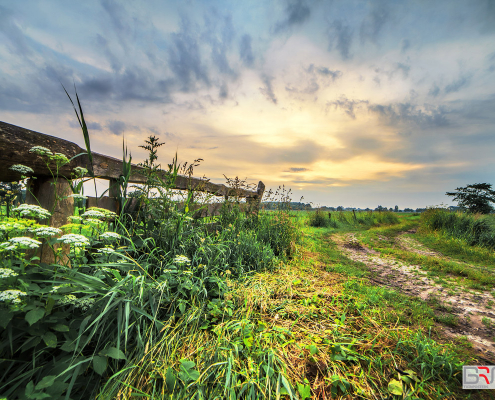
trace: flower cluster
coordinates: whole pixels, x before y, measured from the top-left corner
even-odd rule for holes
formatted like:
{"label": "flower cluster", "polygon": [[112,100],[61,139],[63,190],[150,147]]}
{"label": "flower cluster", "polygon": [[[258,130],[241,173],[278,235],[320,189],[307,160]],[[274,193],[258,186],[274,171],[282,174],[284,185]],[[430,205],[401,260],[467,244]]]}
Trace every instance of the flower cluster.
{"label": "flower cluster", "polygon": [[61,153],[56,153],[52,155],[51,154],[50,159],[54,161],[58,164],[63,165],[68,163],[69,161],[69,160],[66,155],[65,155]]}
{"label": "flower cluster", "polygon": [[21,216],[27,216],[42,219],[49,218],[52,214],[47,210],[39,206],[34,205],[30,204],[22,204],[18,207],[13,209],[14,212],[19,212]]}
{"label": "flower cluster", "polygon": [[16,165],[12,165],[9,169],[16,172],[20,173],[22,175],[34,174],[34,170],[31,168],[27,166],[20,164],[14,164]]}
{"label": "flower cluster", "polygon": [[105,214],[99,211],[93,210],[88,210],[80,216],[84,217],[82,218],[104,218],[105,216]]}
{"label": "flower cluster", "polygon": [[18,290],[6,290],[1,292],[0,293],[0,301],[9,302],[13,302],[11,303],[18,304],[22,302],[21,297],[27,296],[26,295],[26,293]]}
{"label": "flower cluster", "polygon": [[113,248],[105,247],[103,248],[101,248],[97,250],[99,253],[106,254],[111,254],[116,252]]}
{"label": "flower cluster", "polygon": [[84,311],[90,308],[95,302],[95,300],[91,298],[83,298],[79,299],[74,295],[68,294],[70,295],[66,295],[61,299],[59,300],[59,304],[62,305],[73,305],[76,307],[80,308]]}
{"label": "flower cluster", "polygon": [[174,258],[174,263],[181,265],[188,264],[190,264],[191,261],[187,256],[183,255],[179,255]]}
{"label": "flower cluster", "polygon": [[88,172],[89,171],[85,168],[79,166],[74,168],[74,175],[79,178],[85,176]]}
{"label": "flower cluster", "polygon": [[9,268],[0,268],[0,279],[13,277],[18,276],[18,273]]}
{"label": "flower cluster", "polygon": [[7,242],[0,244],[3,249],[11,251],[11,250],[24,249],[35,249],[39,247],[42,243],[40,241],[27,237],[16,237],[11,239]]}
{"label": "flower cluster", "polygon": [[35,229],[34,228],[34,233],[39,237],[45,238],[48,237],[54,236],[59,234],[63,232],[59,229],[54,227],[45,226],[47,227],[43,227]]}
{"label": "flower cluster", "polygon": [[83,200],[88,198],[89,197],[79,194],[75,193],[68,196],[69,197],[74,198],[76,200]]}
{"label": "flower cluster", "polygon": [[62,243],[71,245],[75,247],[82,247],[89,246],[90,244],[89,240],[85,236],[78,234],[67,234],[62,236],[59,240]]}
{"label": "flower cluster", "polygon": [[34,146],[28,151],[31,153],[37,154],[41,156],[49,156],[53,155],[52,151],[49,149],[45,147],[41,146]]}
{"label": "flower cluster", "polygon": [[121,238],[121,235],[117,233],[113,232],[105,232],[100,235],[101,240],[102,239],[103,239],[111,241],[117,240]]}
{"label": "flower cluster", "polygon": [[104,224],[104,222],[98,219],[92,218],[88,218],[84,220],[84,224],[89,225],[94,224],[92,225],[97,225]]}

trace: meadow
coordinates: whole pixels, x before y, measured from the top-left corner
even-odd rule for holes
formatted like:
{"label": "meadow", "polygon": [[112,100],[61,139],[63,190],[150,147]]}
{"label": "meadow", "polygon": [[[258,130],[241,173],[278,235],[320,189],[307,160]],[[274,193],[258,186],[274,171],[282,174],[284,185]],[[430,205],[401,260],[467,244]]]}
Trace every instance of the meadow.
{"label": "meadow", "polygon": [[[161,179],[152,148],[146,163],[147,184],[131,194],[123,181],[120,199],[124,208],[130,198],[140,198],[138,211],[118,215],[104,209],[83,207],[83,193],[74,193],[75,211],[63,227],[49,226],[51,211],[35,205],[20,203],[16,185],[7,190],[0,220],[0,324],[1,328],[0,395],[8,399],[126,399],[135,398],[166,399],[327,399],[332,398],[395,399],[484,398],[483,392],[468,395],[461,390],[461,365],[484,360],[465,336],[445,337],[441,326],[456,324],[455,315],[449,316],[444,304],[411,295],[394,286],[381,283],[365,260],[354,257],[366,250],[407,262],[417,262],[437,279],[450,279],[448,286],[488,291],[493,284],[492,275],[480,274],[478,266],[493,266],[487,231],[474,229],[474,236],[453,235],[447,224],[437,222],[436,210],[420,215],[400,215],[390,212],[293,212],[288,205],[290,197],[283,187],[269,198],[281,205],[277,211],[242,211],[238,198],[227,198],[217,217],[197,218],[196,195],[189,191],[182,202],[176,202],[173,181],[179,170],[175,161],[169,165],[168,179]],[[395,239],[402,234],[413,235],[422,245],[445,252],[451,259],[428,259],[401,247]],[[56,166],[69,160],[43,147],[32,152]],[[81,189],[82,173],[78,173],[71,182],[73,188]],[[50,253],[50,261],[41,262],[41,251]],[[485,226],[474,217],[473,227]],[[458,216],[461,221],[472,217]]]}

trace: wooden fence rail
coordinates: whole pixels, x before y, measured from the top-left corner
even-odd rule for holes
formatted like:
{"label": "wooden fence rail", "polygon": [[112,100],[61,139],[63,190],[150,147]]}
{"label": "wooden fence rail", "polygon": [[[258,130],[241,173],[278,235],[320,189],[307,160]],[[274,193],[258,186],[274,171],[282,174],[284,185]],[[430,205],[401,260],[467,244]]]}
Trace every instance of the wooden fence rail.
{"label": "wooden fence rail", "polygon": [[[79,155],[87,151],[74,143],[63,139],[30,130],[0,121],[0,182],[19,181],[20,173],[8,169],[15,164],[20,164],[33,168],[36,179],[30,181],[30,192],[25,201],[32,204],[38,204],[47,209],[52,209],[55,202],[55,192],[64,197],[71,194],[70,185],[64,177],[69,179],[75,167],[83,167],[91,171],[91,165],[87,154]],[[209,193],[215,196],[245,198],[248,203],[258,210],[260,205],[265,187],[261,180],[256,191],[251,190],[230,188],[223,184],[216,184],[203,179],[179,175],[175,181],[175,189],[184,190],[194,190]],[[117,210],[118,180],[123,170],[123,161],[116,158],[93,152],[93,170],[96,177],[109,180],[109,196],[98,199],[87,199],[90,206],[96,205],[113,211]],[[70,158],[80,155],[67,164],[60,168],[58,174],[63,179],[57,179],[56,185],[48,168],[42,158],[28,152],[33,146],[42,146],[48,148],[55,153],[61,153]],[[72,215],[74,205],[71,197],[58,202],[52,218],[50,222],[52,226],[60,226],[66,223],[67,216]],[[140,171],[145,169],[132,163],[130,183],[142,184],[146,182],[146,177]],[[212,215],[218,213],[219,206],[214,204],[209,206],[208,212]],[[166,175],[167,171],[161,171],[162,177]]]}

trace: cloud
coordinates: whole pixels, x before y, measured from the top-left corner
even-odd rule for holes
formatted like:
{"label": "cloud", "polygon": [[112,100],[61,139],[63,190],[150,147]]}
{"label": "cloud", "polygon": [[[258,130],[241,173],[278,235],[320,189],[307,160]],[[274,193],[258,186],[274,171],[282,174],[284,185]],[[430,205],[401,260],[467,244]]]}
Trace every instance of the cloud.
{"label": "cloud", "polygon": [[449,121],[445,116],[449,113],[442,108],[424,105],[423,109],[419,108],[415,105],[410,103],[398,103],[388,104],[390,105],[372,104],[368,105],[368,111],[379,116],[387,125],[394,126],[399,126],[402,124],[409,124],[411,123],[423,128],[440,127],[444,127],[449,125]]}
{"label": "cloud", "polygon": [[[100,131],[103,129],[100,123],[96,122],[86,121],[86,125],[89,130],[92,131]],[[78,122],[73,120],[69,121],[69,127],[80,129],[80,126]]]}
{"label": "cloud", "polygon": [[289,168],[287,172],[302,172],[311,171],[308,168],[294,167]]}
{"label": "cloud", "polygon": [[219,15],[215,12],[211,12],[205,16],[205,29],[202,35],[202,40],[211,46],[211,58],[214,65],[216,66],[220,73],[235,78],[237,74],[230,65],[228,59],[227,54],[236,35],[231,16],[227,15],[223,16]]}
{"label": "cloud", "polygon": [[353,31],[346,21],[342,20],[335,20],[331,25],[328,30],[329,44],[329,50],[331,50],[334,44],[336,48],[339,52],[343,60],[351,59],[350,48],[352,44],[353,38]]}
{"label": "cloud", "polygon": [[411,46],[410,40],[408,39],[402,39],[401,42],[401,53],[405,53]]}
{"label": "cloud", "polygon": [[190,92],[196,89],[196,81],[204,84],[209,87],[210,81],[206,67],[202,61],[200,53],[200,47],[197,40],[191,33],[193,28],[188,19],[184,16],[181,21],[181,26],[179,32],[171,34],[171,44],[169,48],[168,55],[169,66],[175,76],[176,81],[178,82],[182,91],[186,92]]}
{"label": "cloud", "polygon": [[[316,69],[317,73],[323,76],[328,77],[329,77],[334,81],[342,76],[342,72],[339,70],[335,70],[333,71],[326,67],[320,67]],[[312,63],[311,66],[313,65]]]}
{"label": "cloud", "polygon": [[438,96],[440,92],[440,88],[438,87],[436,83],[434,84],[433,84],[428,93],[429,96],[437,97]]}
{"label": "cloud", "polygon": [[272,82],[275,78],[263,74],[261,77],[264,87],[260,87],[259,89],[260,91],[267,99],[275,104],[277,104],[277,99],[274,93],[273,89]]}
{"label": "cloud", "polygon": [[376,43],[379,34],[383,27],[389,19],[389,9],[390,5],[383,2],[374,1],[376,2],[372,2],[373,7],[372,11],[368,14],[362,22],[360,28],[360,34],[361,42],[364,43],[368,40],[374,43]]}
{"label": "cloud", "polygon": [[470,82],[471,82],[472,74],[467,74],[469,75],[462,75],[456,80],[455,80],[449,84],[444,89],[445,93],[457,92],[461,89],[467,86],[469,86]]}
{"label": "cloud", "polygon": [[333,105],[335,109],[342,109],[347,115],[353,119],[356,119],[355,111],[357,107],[361,105],[368,104],[368,101],[362,100],[350,100],[345,97],[341,97],[340,99],[335,101],[329,102],[327,102],[327,107]]}
{"label": "cloud", "polygon": [[127,126],[127,125],[124,121],[116,120],[108,120],[106,126],[113,134],[117,135],[121,135],[126,130]]}
{"label": "cloud", "polygon": [[15,54],[25,57],[31,56],[33,53],[29,40],[25,35],[20,27],[14,20],[12,11],[4,7],[0,6],[0,33],[3,38],[3,42],[7,45],[10,51]]}
{"label": "cloud", "polygon": [[310,18],[311,11],[309,7],[304,0],[288,0],[285,10],[285,14],[284,19],[276,24],[274,32],[278,33],[291,27],[295,25],[300,25]]}
{"label": "cloud", "polygon": [[403,75],[404,80],[405,79],[408,77],[411,66],[403,63],[397,63],[396,66],[396,70],[401,70]]}
{"label": "cloud", "polygon": [[254,57],[252,49],[252,39],[250,35],[246,34],[241,37],[239,48],[239,51],[240,57],[244,65],[248,67],[252,67],[254,62]]}

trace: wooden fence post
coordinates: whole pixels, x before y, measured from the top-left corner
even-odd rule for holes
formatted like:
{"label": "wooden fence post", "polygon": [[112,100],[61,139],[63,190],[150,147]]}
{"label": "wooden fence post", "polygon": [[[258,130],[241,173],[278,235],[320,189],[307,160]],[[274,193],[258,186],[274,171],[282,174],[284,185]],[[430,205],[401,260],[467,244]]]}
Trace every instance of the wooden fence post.
{"label": "wooden fence post", "polygon": [[[62,198],[70,195],[72,192],[69,182],[65,179],[61,177],[57,179],[44,177],[39,177],[36,179],[30,179],[28,190],[26,193],[26,203],[40,206],[52,213],[52,217],[48,220],[47,225],[58,228],[68,223],[67,218],[73,214],[74,206],[74,200],[72,197]],[[55,261],[54,256],[48,244],[45,243],[41,248],[40,261],[46,263],[51,263]],[[68,255],[69,245],[62,245],[64,248],[64,253]],[[55,250],[61,245],[55,245]],[[67,261],[66,256],[64,261]]]}

